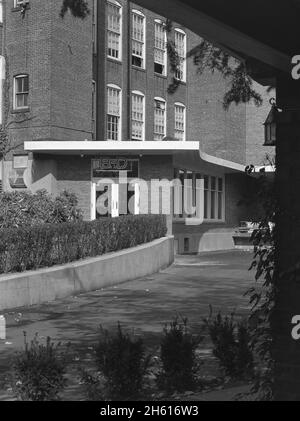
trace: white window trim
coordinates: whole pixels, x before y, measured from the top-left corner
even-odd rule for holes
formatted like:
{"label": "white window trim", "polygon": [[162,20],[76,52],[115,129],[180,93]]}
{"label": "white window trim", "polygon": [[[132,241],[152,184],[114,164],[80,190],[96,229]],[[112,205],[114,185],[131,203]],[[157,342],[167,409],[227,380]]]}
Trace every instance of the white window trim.
{"label": "white window trim", "polygon": [[[142,67],[135,66],[133,65],[134,68],[146,70],[146,44],[147,40],[146,27],[147,29],[146,22],[146,18],[145,14],[140,11],[136,9],[132,9],[131,12],[131,19],[133,19],[133,14],[135,14],[143,17],[144,27],[144,33],[143,52],[142,59],[143,63]],[[133,39],[131,33],[131,44]],[[132,52],[131,50],[131,55],[133,55]]]}
{"label": "white window trim", "polygon": [[[106,94],[107,98],[106,113],[106,137],[108,141],[115,142],[121,141],[122,135],[122,116],[123,106],[122,99],[123,101],[122,91],[122,87],[121,89],[118,85],[112,84],[107,84],[107,88]],[[118,90],[120,94],[119,98],[120,104],[120,112],[119,123],[118,140],[114,140],[108,139],[107,121],[108,111],[108,96],[107,92],[109,88],[113,89]]]}
{"label": "white window trim", "polygon": [[[120,30],[119,49],[119,58],[114,57],[109,55],[108,50],[108,45],[107,48],[107,57],[111,60],[117,61],[118,62],[122,62],[123,54],[123,6],[118,2],[114,0],[107,0],[107,4],[109,3],[116,6],[120,8]],[[108,29],[107,27],[107,31],[108,33]]]}
{"label": "white window trim", "polygon": [[29,97],[29,75],[27,74],[18,74],[20,75],[15,75],[13,79],[13,109],[16,110],[27,110],[29,107],[29,105],[20,107],[17,106],[16,95],[16,85],[17,79],[27,77],[28,79],[28,99]]}
{"label": "white window trim", "polygon": [[[225,175],[221,175],[211,174],[206,173],[201,175],[201,176],[204,182],[204,177],[209,177],[209,187],[208,192],[211,192],[210,186],[211,188],[211,177],[215,177],[216,179],[220,178],[223,182],[222,203],[222,219],[217,219],[205,218],[203,219],[203,223],[223,224],[226,223],[226,192]],[[198,218],[186,218],[185,214],[183,216],[173,215],[173,221],[176,223],[182,223],[191,222],[192,220],[196,221]],[[199,172],[187,170],[178,169],[176,177],[179,177],[180,171],[183,171],[184,175],[184,179],[186,178],[188,173],[193,173],[193,179],[196,179],[197,175],[199,175]],[[209,193],[208,198],[208,209],[210,215],[211,213],[211,196]],[[218,204],[218,200],[216,200],[216,206],[215,210],[217,216]],[[203,203],[203,218],[204,216],[205,208]],[[203,190],[206,190],[203,184]],[[218,194],[218,189],[217,192]],[[204,200],[204,195],[203,198]]]}
{"label": "white window trim", "polygon": [[[184,131],[183,140],[181,141],[186,141],[186,127],[187,129],[186,120],[186,107],[183,103],[179,102],[175,102],[174,107],[174,111],[175,117],[176,117],[176,113],[175,112],[176,106],[181,107],[184,109]],[[176,118],[175,119],[175,124],[173,125],[175,126],[176,123]],[[174,128],[174,130],[177,128],[175,127]]]}
{"label": "white window trim", "polygon": [[[162,74],[163,76],[167,76],[167,54],[167,33],[165,29],[165,46],[164,63],[164,72]],[[165,27],[165,22],[159,19],[155,19],[155,21],[154,22],[161,25]],[[154,74],[158,74],[160,73],[156,73]],[[155,64],[155,61],[154,62]]]}
{"label": "white window trim", "polygon": [[[217,184],[219,178],[222,179],[223,183],[222,202],[222,219],[218,219],[217,217],[215,219],[209,218],[205,218],[204,216],[204,223],[225,223],[226,221],[225,208],[226,210],[226,199],[225,195],[226,193],[225,176],[223,175],[207,174],[207,173],[202,175],[203,177],[207,176],[209,180],[208,191],[209,192],[208,199],[208,207],[209,215],[211,215],[211,178],[214,177],[217,179]],[[217,216],[218,207],[218,196],[216,201],[215,208],[215,212]],[[217,195],[218,194],[219,190],[216,190]],[[206,191],[205,187],[204,186],[204,191]]]}
{"label": "white window trim", "polygon": [[[168,136],[167,135],[167,102],[164,98],[158,97],[156,97],[155,96],[154,101],[159,101],[164,103],[165,105],[165,109],[164,126],[164,137]],[[155,114],[154,116],[154,126],[155,124]],[[155,135],[155,131],[153,134]]]}
{"label": "white window trim", "polygon": [[[142,139],[134,139],[131,135],[132,140],[141,141],[145,141],[145,135],[146,117],[145,113],[146,109],[145,105],[146,101],[145,98],[145,94],[140,91],[134,90],[135,91],[132,91],[131,99],[132,99],[133,95],[137,95],[143,97],[143,126]],[[131,110],[131,127],[132,125],[132,108]]]}
{"label": "white window trim", "polygon": [[187,62],[186,58],[187,52],[187,36],[186,32],[179,28],[175,28],[174,31],[180,33],[184,35],[185,44],[184,42],[185,58],[183,62],[183,77],[180,81],[186,83],[187,77]]}

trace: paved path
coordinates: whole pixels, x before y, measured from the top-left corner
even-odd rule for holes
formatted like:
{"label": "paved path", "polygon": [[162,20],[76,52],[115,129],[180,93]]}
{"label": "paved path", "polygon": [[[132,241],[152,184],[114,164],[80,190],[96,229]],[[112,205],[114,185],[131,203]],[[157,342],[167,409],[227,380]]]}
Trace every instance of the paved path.
{"label": "paved path", "polygon": [[198,256],[179,256],[173,266],[155,275],[123,284],[119,286],[81,295],[56,302],[10,312],[5,315],[7,322],[7,338],[6,343],[0,341],[0,373],[7,368],[7,363],[14,350],[19,349],[23,343],[23,330],[31,337],[37,332],[43,337],[48,336],[55,340],[72,343],[74,348],[87,350],[95,341],[97,330],[100,324],[105,328],[115,327],[118,321],[124,326],[134,330],[136,334],[143,334],[148,345],[156,345],[165,323],[171,321],[177,312],[189,318],[190,326],[195,329],[202,324],[202,319],[208,315],[211,304],[217,312],[228,313],[235,310],[237,314],[246,314],[248,310],[248,299],[242,296],[253,283],[254,273],[248,271],[253,253],[241,251],[227,252],[211,253]]}

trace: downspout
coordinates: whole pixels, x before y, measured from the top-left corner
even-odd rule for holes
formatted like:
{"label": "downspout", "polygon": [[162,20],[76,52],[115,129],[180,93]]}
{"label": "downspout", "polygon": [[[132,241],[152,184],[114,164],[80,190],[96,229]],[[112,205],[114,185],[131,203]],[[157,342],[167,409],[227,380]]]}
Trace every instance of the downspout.
{"label": "downspout", "polygon": [[127,3],[127,61],[128,59],[127,68],[127,140],[131,142],[131,68],[132,70],[131,61],[131,49],[132,51],[131,42],[131,3],[129,0]]}

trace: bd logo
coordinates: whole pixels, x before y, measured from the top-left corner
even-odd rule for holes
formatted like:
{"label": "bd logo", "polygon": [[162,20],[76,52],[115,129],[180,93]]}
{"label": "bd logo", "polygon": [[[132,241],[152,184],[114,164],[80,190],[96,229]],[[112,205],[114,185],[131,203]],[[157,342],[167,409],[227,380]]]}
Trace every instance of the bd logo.
{"label": "bd logo", "polygon": [[292,338],[297,341],[300,339],[300,315],[295,315],[292,320],[292,324],[295,325],[293,329],[292,330]]}

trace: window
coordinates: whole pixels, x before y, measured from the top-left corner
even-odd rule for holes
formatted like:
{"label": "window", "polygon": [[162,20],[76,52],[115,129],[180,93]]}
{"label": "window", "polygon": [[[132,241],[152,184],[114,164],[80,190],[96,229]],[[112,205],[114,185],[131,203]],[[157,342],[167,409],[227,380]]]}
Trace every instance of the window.
{"label": "window", "polygon": [[122,7],[117,2],[111,1],[107,1],[107,39],[108,57],[118,60],[122,60],[122,44],[121,40],[122,26]]}
{"label": "window", "polygon": [[29,83],[29,79],[28,75],[19,75],[14,78],[14,109],[18,110],[19,109],[29,108],[28,107]]}
{"label": "window", "polygon": [[4,1],[0,0],[0,24],[4,23],[3,22],[3,2]]}
{"label": "window", "polygon": [[162,75],[166,75],[167,71],[167,36],[165,26],[162,22],[157,20],[155,23],[155,35],[154,58],[154,72]]}
{"label": "window", "polygon": [[186,114],[186,108],[183,104],[177,103],[175,105],[175,131],[174,135],[176,140],[183,141],[185,140]]}
{"label": "window", "polygon": [[137,11],[133,11],[132,14],[132,65],[141,68],[145,68],[145,16]]}
{"label": "window", "polygon": [[219,177],[211,176],[204,176],[204,219],[214,221],[220,221],[224,220],[225,215],[224,214],[224,179]]}
{"label": "window", "polygon": [[159,98],[155,98],[154,103],[154,140],[157,141],[161,141],[166,135],[166,104],[165,100]]}
{"label": "window", "polygon": [[144,140],[145,136],[145,100],[144,95],[140,92],[136,92],[136,91],[132,93],[132,139],[140,141]]}
{"label": "window", "polygon": [[107,105],[108,109],[107,110],[107,136],[108,140],[112,141],[116,141],[120,140],[121,132],[121,89],[118,87],[113,85],[109,85],[107,90],[108,94]]}
{"label": "window", "polygon": [[177,70],[175,76],[177,79],[185,82],[186,80],[186,35],[183,31],[179,29],[175,29],[175,47],[180,59],[180,65],[179,65]]}

